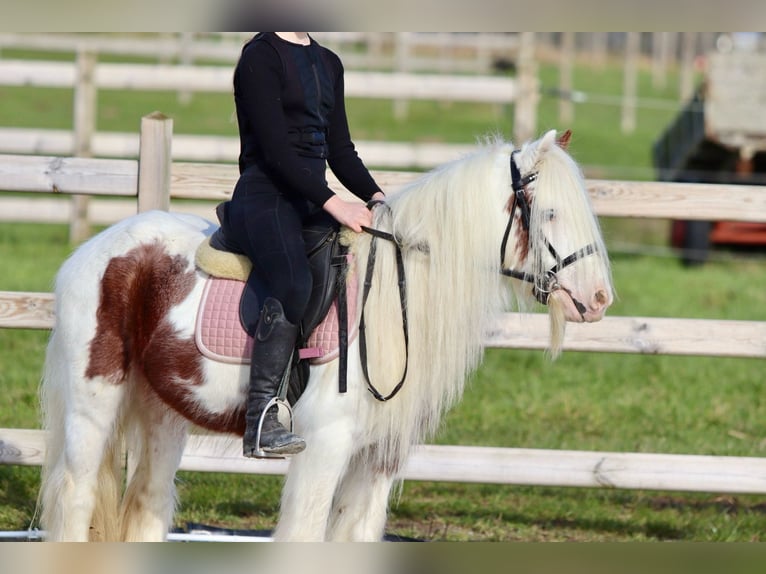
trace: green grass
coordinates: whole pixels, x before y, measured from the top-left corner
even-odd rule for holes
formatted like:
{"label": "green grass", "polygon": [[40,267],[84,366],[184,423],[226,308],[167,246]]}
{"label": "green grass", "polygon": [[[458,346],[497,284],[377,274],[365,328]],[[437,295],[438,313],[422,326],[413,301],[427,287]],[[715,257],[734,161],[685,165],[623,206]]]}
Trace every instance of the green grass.
{"label": "green grass", "polygon": [[[566,352],[555,364],[547,361],[541,352],[492,349],[468,386],[464,399],[447,417],[435,443],[450,444],[585,450],[763,456],[766,449],[766,401],[763,396],[763,361],[749,360]],[[392,502],[388,532],[436,540],[715,541],[763,541],[766,519],[763,496],[722,496],[717,494],[407,482]],[[766,267],[761,259],[719,258],[699,268],[685,268],[675,259],[613,252],[612,257],[618,299],[609,313],[616,315],[766,320]],[[488,132],[512,133],[512,107],[411,102],[408,121],[395,121],[390,102],[355,100],[349,102],[350,122],[356,139],[469,142]],[[276,520],[281,477],[270,477],[181,472],[178,481],[180,505],[176,523],[199,522],[237,528],[272,528]],[[581,163],[627,169],[650,167],[649,148],[673,112],[640,109],[637,132],[628,136],[619,133],[619,108],[584,104],[576,106],[572,152]],[[137,131],[140,116],[158,109],[174,117],[176,133],[236,134],[230,97],[196,94],[189,105],[179,104],[175,94],[99,93],[99,130]],[[2,223],[0,227],[0,290],[49,291],[57,268],[69,252],[66,227]],[[0,427],[38,428],[37,392],[47,333],[33,330],[0,330]],[[71,92],[0,87],[0,125],[69,129],[71,125]],[[39,468],[0,466],[0,530],[25,529],[31,521],[39,479]],[[630,243],[665,245],[666,223],[607,219],[603,224],[608,246]],[[619,67],[598,71],[577,67],[574,87],[592,93],[620,94],[621,82]],[[559,127],[556,99],[542,98],[537,128]],[[644,97],[675,98],[674,89],[654,93],[644,71],[639,84]],[[544,86],[556,86],[556,69],[541,65],[541,80]]]}

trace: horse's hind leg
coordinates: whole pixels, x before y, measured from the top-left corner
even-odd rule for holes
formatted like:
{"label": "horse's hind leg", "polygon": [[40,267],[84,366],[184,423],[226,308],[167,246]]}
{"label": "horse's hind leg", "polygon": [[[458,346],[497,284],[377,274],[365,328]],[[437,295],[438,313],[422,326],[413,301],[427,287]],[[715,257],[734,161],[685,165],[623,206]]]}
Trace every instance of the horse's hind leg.
{"label": "horse's hind leg", "polygon": [[122,506],[122,540],[127,542],[136,541],[161,541],[166,539],[172,520],[176,504],[175,477],[187,439],[188,423],[161,403],[152,395],[148,400],[137,401],[139,407],[131,412],[129,418],[132,422],[131,428],[127,429],[129,465],[132,475],[129,480]]}
{"label": "horse's hind leg", "polygon": [[334,541],[379,541],[383,538],[387,516],[389,496],[395,479],[395,471],[385,468],[362,454],[357,454],[352,460],[336,494],[331,514],[328,539]]}
{"label": "horse's hind leg", "polygon": [[113,539],[118,529],[116,510],[118,506],[119,486],[119,469],[117,465],[119,413],[124,394],[124,385],[109,383],[100,378],[86,379],[78,371],[77,362],[66,359],[61,347],[60,334],[54,334],[48,349],[42,394],[43,402],[44,426],[48,434],[40,497],[42,526],[46,530],[48,539],[54,541],[86,541],[90,539]]}

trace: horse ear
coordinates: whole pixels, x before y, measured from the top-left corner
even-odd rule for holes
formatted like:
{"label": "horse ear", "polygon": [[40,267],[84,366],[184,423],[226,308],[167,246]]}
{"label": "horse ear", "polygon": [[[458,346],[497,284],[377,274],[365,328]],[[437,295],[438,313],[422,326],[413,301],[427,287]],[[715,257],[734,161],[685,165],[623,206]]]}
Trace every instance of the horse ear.
{"label": "horse ear", "polygon": [[556,141],[556,129],[551,129],[544,134],[540,140],[539,148],[540,152],[546,152]]}
{"label": "horse ear", "polygon": [[569,145],[572,133],[568,128],[562,135],[557,138],[556,142],[559,147],[566,151]]}

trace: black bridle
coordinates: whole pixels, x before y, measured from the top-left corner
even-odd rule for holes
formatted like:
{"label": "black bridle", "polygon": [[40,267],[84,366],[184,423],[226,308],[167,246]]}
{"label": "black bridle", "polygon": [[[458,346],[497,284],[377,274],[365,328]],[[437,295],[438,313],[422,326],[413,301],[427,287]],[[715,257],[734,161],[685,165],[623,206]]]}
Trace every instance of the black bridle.
{"label": "black bridle", "polygon": [[[541,304],[547,304],[549,296],[554,290],[563,288],[558,284],[557,273],[584,257],[597,252],[597,246],[592,243],[563,258],[558,253],[555,248],[545,236],[541,237],[548,251],[557,262],[542,275],[538,275],[503,267],[505,259],[507,244],[512,228],[516,210],[519,209],[522,227],[528,236],[528,241],[533,240],[529,235],[530,227],[531,207],[527,198],[526,189],[528,185],[536,180],[538,176],[537,172],[533,172],[522,177],[521,173],[515,161],[515,157],[519,152],[515,151],[511,153],[510,166],[512,179],[513,199],[509,215],[509,220],[502,240],[500,256],[501,274],[534,284],[532,293]],[[570,297],[581,316],[586,312],[586,307],[579,301],[572,297],[570,292]]]}

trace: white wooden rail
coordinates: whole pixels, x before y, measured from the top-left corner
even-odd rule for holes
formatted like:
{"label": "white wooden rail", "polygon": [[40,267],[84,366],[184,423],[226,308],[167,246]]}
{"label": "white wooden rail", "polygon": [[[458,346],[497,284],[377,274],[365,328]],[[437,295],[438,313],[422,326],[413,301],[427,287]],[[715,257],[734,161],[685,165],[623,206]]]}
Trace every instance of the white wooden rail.
{"label": "white wooden rail", "polygon": [[[570,351],[727,357],[766,358],[766,322],[757,321],[607,316],[598,323],[588,324],[568,324],[564,349]],[[548,320],[546,314],[526,313],[505,313],[500,315],[485,337],[488,347],[542,350],[548,348]],[[0,328],[49,329],[54,327],[54,301],[52,293],[0,291]]]}
{"label": "white wooden rail", "polygon": [[[424,99],[442,101],[462,101],[504,103],[513,102],[516,97],[515,82],[513,78],[497,76],[451,76],[439,74],[426,74],[369,72],[349,71],[344,72],[346,97]],[[92,81],[97,89],[162,91],[186,90],[191,91],[228,93],[232,91],[232,66],[221,66],[105,63],[101,62],[94,65]],[[57,88],[73,88],[77,82],[77,64],[73,62],[52,62],[29,60],[0,60],[0,85]]]}
{"label": "white wooden rail", "polygon": [[[690,219],[759,222],[766,221],[766,195],[762,186],[718,185],[687,183],[594,180],[585,181],[598,216]],[[0,189],[7,191],[21,191],[47,195],[80,193],[101,196],[137,197],[137,160],[66,158],[55,156],[28,156],[0,154]],[[228,198],[236,182],[237,170],[236,165],[172,162],[170,189],[170,199],[224,200]],[[399,171],[372,171],[376,179],[385,189],[392,190],[417,177],[418,173]],[[19,211],[3,210],[0,220],[27,220],[24,216],[23,201],[18,202]],[[336,192],[347,193],[329,171],[328,182]],[[136,212],[133,208],[119,211],[117,219]],[[51,222],[41,217],[30,221]]]}
{"label": "white wooden rail", "polygon": [[[426,445],[418,448],[403,473],[406,479],[574,486],[766,493],[766,463],[763,459],[682,455],[556,451]],[[5,189],[35,193],[94,194],[131,198],[134,214],[137,204],[159,201],[139,198],[149,188],[175,198],[222,200],[228,198],[237,176],[237,166],[172,162],[165,153],[166,169],[158,169],[152,186],[140,184],[140,160],[114,160],[0,155],[0,180]],[[564,350],[580,351],[766,358],[766,322],[644,317],[608,317],[596,324],[568,324]],[[598,215],[629,217],[685,218],[766,221],[766,193],[759,187],[591,180],[587,182]],[[273,474],[284,472],[284,463],[243,460],[236,452],[226,450],[231,438],[193,437],[182,461],[182,469]],[[55,323],[52,293],[0,292],[0,328],[50,329]],[[543,349],[547,342],[547,318],[540,314],[503,313],[487,334],[488,347]],[[0,463],[40,464],[43,448],[42,431],[0,429]],[[379,172],[374,177],[389,191],[418,175],[406,172]],[[148,142],[141,152],[156,154],[156,146]],[[336,180],[330,183],[337,191],[344,192]]]}
{"label": "white wooden rail", "polygon": [[[516,485],[579,487],[712,492],[745,494],[766,492],[766,459],[745,457],[632,453],[428,445],[421,445],[415,448],[400,476],[406,480],[485,483]],[[285,474],[289,464],[287,460],[247,459],[241,456],[241,439],[225,436],[191,435],[179,467],[183,471],[220,472],[271,475]],[[45,434],[42,430],[0,429],[0,464],[42,465],[45,451]]]}
{"label": "white wooden rail", "polygon": [[[511,62],[518,49],[519,39],[517,34],[497,33],[466,34],[446,33],[316,32],[311,35],[321,43],[339,52],[347,69],[390,69],[397,66],[397,53],[406,53],[408,70],[434,70],[454,72],[485,72],[490,68],[492,55]],[[60,34],[0,33],[0,50],[9,48],[40,51],[73,52],[85,50],[95,53],[148,57],[166,61],[176,60],[185,61],[205,60],[233,64],[239,56],[242,46],[253,34],[245,32],[196,34],[185,32],[172,36],[134,37],[111,34]],[[363,45],[367,48],[359,52],[358,45]]]}
{"label": "white wooden rail", "polygon": [[[416,168],[429,169],[464,155],[476,147],[470,144],[455,144],[435,142],[391,142],[356,140],[355,147],[367,165],[388,169]],[[70,130],[0,127],[0,154],[25,154],[67,156],[75,155],[75,134]],[[241,149],[238,136],[175,134],[173,138],[172,159],[180,161],[225,162],[234,163]],[[137,156],[139,147],[139,136],[134,133],[97,131],[91,134],[90,151],[93,156],[105,158],[128,158]]]}

